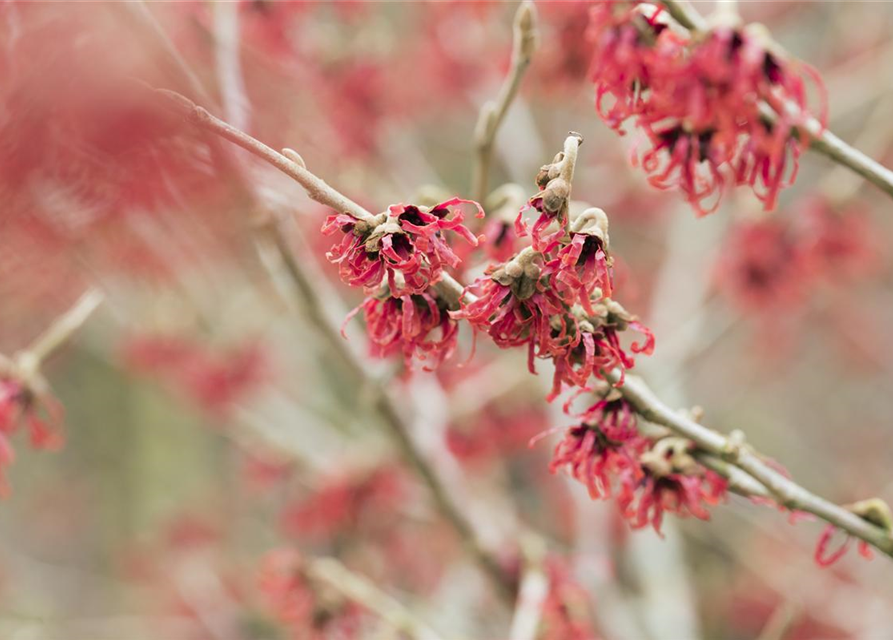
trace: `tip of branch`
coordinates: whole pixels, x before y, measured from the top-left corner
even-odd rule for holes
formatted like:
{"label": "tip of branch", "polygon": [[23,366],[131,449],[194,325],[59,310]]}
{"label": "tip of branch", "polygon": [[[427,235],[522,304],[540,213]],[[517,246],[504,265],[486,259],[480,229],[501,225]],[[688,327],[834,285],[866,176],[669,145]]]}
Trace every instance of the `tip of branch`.
{"label": "tip of branch", "polygon": [[302,157],[297,152],[292,149],[288,148],[283,148],[281,151],[282,155],[301,167],[306,169],[306,164]]}
{"label": "tip of branch", "polygon": [[169,106],[186,118],[199,122],[210,118],[210,114],[202,107],[198,105],[190,99],[179,93],[168,89],[154,88],[152,92]]}
{"label": "tip of branch", "polygon": [[532,56],[537,46],[537,12],[534,3],[530,0],[525,0],[520,6],[516,13],[514,22],[516,47],[521,56],[528,58]]}

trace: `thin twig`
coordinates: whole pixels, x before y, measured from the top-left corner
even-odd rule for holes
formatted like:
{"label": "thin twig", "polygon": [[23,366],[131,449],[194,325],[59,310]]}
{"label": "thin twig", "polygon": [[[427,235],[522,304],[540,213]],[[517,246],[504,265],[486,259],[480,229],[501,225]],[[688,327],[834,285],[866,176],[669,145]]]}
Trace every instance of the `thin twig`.
{"label": "thin twig", "polygon": [[42,363],[59,348],[69,341],[104,300],[103,294],[95,289],[90,289],[67,311],[60,316],[24,350],[18,353],[15,358],[19,366],[32,372],[36,372]]}
{"label": "thin twig", "polygon": [[531,537],[522,544],[525,564],[525,568],[519,589],[517,603],[512,622],[509,636],[510,640],[536,640],[544,603],[549,593],[549,580],[543,566],[544,557],[546,551],[544,542],[539,537]]}
{"label": "thin twig", "polygon": [[304,309],[312,323],[320,330],[320,334],[354,380],[358,388],[368,389],[373,395],[372,400],[373,406],[391,433],[401,452],[429,488],[439,511],[449,521],[473,556],[506,597],[512,597],[513,585],[495,557],[485,548],[472,524],[454,500],[411,436],[409,427],[386,390],[383,381],[374,377],[360,362],[325,311],[325,306],[316,289],[294,256],[279,226],[272,223],[263,231],[268,239],[274,243],[283,259],[285,268],[302,299]]}
{"label": "thin twig", "polygon": [[532,56],[536,48],[536,9],[532,0],[525,0],[518,9],[514,21],[513,52],[509,71],[495,100],[486,102],[481,109],[474,133],[475,151],[472,180],[472,193],[475,200],[483,203],[488,194],[490,172],[495,138],[498,130],[519,90],[522,78],[531,61]]}
{"label": "thin twig", "polygon": [[[360,220],[367,220],[373,217],[372,213],[331,187],[296,161],[300,157],[289,150],[288,156],[276,151],[258,140],[212,115],[208,111],[182,95],[169,90],[157,89],[154,91],[165,100],[168,105],[176,109],[192,123],[237,145],[270,164],[292,178],[302,186],[310,198],[337,211],[346,213]],[[443,273],[439,282],[435,285],[438,291],[451,306],[456,307],[463,294],[463,286],[448,274]]]}
{"label": "thin twig", "polygon": [[[624,384],[618,389],[642,417],[656,424],[661,425],[690,440],[700,449],[721,459],[736,467],[764,486],[768,493],[778,504],[788,509],[810,513],[850,534],[870,544],[888,556],[893,557],[893,536],[888,532],[840,506],[834,504],[810,492],[773,468],[746,446],[704,426],[684,415],[671,409],[656,397],[641,379],[628,375]],[[619,373],[615,371],[608,376],[615,382],[619,380]]]}
{"label": "thin twig", "polygon": [[[825,128],[814,118],[808,117],[804,126],[805,132],[809,139],[808,148],[851,170],[893,197],[893,171],[882,165],[847,143]],[[706,21],[687,0],[661,0],[671,17],[682,26],[693,32],[704,32],[708,26]],[[777,114],[767,103],[761,103],[761,114],[773,121]],[[785,108],[797,108],[788,103]]]}
{"label": "thin twig", "polygon": [[[304,301],[309,317],[321,330],[322,335],[358,382],[360,388],[369,388],[374,393],[373,406],[384,422],[404,456],[430,490],[438,509],[450,523],[477,562],[494,583],[501,594],[508,599],[513,598],[514,585],[497,560],[483,545],[470,522],[452,498],[411,437],[408,426],[384,388],[382,381],[373,379],[349,348],[324,312],[315,288],[306,277],[278,230],[274,241],[285,262],[287,270]],[[159,89],[155,92],[171,107],[176,109],[192,123],[235,144],[267,162],[292,178],[302,186],[311,199],[361,220],[372,218],[371,213],[331,187],[296,161],[300,157],[292,154],[293,160],[216,117],[184,96],[175,92]],[[445,274],[439,284],[455,305],[462,293],[462,286]]]}
{"label": "thin twig", "polygon": [[368,578],[352,572],[336,559],[329,557],[312,559],[306,571],[311,579],[325,584],[378,616],[402,636],[417,640],[439,640],[440,636],[432,630],[399,602],[381,590]]}
{"label": "thin twig", "polygon": [[157,89],[156,93],[165,99],[169,106],[177,108],[184,117],[197,126],[222,137],[260,158],[298,182],[304,189],[310,198],[337,211],[346,213],[360,220],[367,220],[373,217],[371,213],[355,202],[333,189],[303,166],[247,134],[210,114],[207,110],[180,94],[169,90]]}

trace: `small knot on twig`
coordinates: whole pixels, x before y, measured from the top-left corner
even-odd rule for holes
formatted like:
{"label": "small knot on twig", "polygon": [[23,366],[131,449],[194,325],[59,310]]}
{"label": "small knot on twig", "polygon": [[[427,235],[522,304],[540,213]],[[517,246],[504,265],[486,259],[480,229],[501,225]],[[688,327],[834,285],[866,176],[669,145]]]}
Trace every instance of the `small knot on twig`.
{"label": "small knot on twig", "polygon": [[721,454],[722,459],[728,462],[736,462],[740,456],[741,452],[746,446],[746,438],[744,432],[740,430],[735,430],[730,433],[727,439],[726,443],[723,447]]}
{"label": "small knot on twig", "polygon": [[881,528],[888,534],[893,534],[893,515],[890,508],[884,500],[874,497],[843,506],[844,508],[865,520]]}

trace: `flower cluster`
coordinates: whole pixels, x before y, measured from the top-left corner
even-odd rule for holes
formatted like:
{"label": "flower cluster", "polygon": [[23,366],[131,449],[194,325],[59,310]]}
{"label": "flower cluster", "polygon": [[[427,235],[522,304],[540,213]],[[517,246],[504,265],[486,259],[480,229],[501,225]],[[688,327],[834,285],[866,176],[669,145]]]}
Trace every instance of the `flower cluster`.
{"label": "flower cluster", "polygon": [[455,352],[458,333],[457,323],[448,313],[445,305],[432,288],[441,278],[445,269],[459,267],[460,259],[449,244],[445,231],[454,232],[475,247],[479,240],[463,225],[464,217],[461,205],[472,204],[481,218],[484,210],[476,202],[454,198],[431,207],[399,204],[390,206],[387,211],[367,219],[358,219],[345,213],[330,215],[321,229],[327,235],[342,233],[342,240],[327,253],[328,260],[338,265],[341,279],[350,286],[361,287],[368,297],[346,317],[345,323],[362,310],[365,318],[373,356],[386,357],[402,351],[407,370],[411,370],[414,357],[426,362],[425,370],[434,369]]}
{"label": "flower cluster", "polygon": [[616,493],[616,501],[624,518],[636,529],[651,525],[659,534],[664,513],[670,512],[682,517],[690,515],[706,520],[710,518],[707,507],[717,504],[726,497],[727,481],[717,474],[700,466],[690,454],[691,443],[680,438],[666,437],[653,441],[638,432],[636,413],[615,388],[582,415],[579,423],[568,429],[555,449],[550,469],[554,473],[562,469],[586,486],[592,499],[607,499]]}
{"label": "flower cluster", "polygon": [[[397,353],[402,353],[407,371],[412,369],[413,358],[426,362],[424,370],[433,370],[451,356],[456,349],[458,337],[458,325],[450,316],[442,300],[429,293],[409,294],[398,297],[388,295],[385,289],[369,296],[346,317],[345,324],[362,309],[365,321],[372,355],[383,359]],[[441,329],[438,337],[436,329]]]}
{"label": "flower cluster", "polygon": [[56,450],[62,445],[62,436],[58,429],[62,421],[62,407],[51,397],[47,395],[38,396],[28,386],[13,378],[8,377],[0,380],[0,496],[5,496],[9,491],[4,471],[14,460],[15,454],[10,438],[23,426],[27,429],[32,447],[39,450]]}
{"label": "flower cluster", "polygon": [[760,25],[741,25],[735,20],[716,20],[708,32],[687,32],[676,26],[662,9],[645,3],[611,0],[594,5],[588,34],[595,46],[591,77],[597,89],[597,112],[614,130],[633,117],[648,146],[641,155],[633,148],[633,161],[648,173],[651,184],[659,188],[679,187],[700,216],[716,209],[726,184],[750,186],[768,211],[775,207],[779,190],[793,182],[806,135],[794,135],[814,120],[807,103],[806,78],[811,78],[822,95],[818,121],[821,126],[826,122],[824,88],[814,69],[782,52]]}
{"label": "flower cluster", "polygon": [[422,294],[438,282],[445,267],[458,267],[459,258],[450,247],[443,232],[453,231],[475,246],[478,239],[463,225],[464,215],[458,204],[473,204],[477,210],[478,217],[483,217],[483,210],[476,202],[455,198],[429,208],[412,205],[391,205],[388,210],[369,219],[358,219],[346,213],[335,214],[328,217],[321,231],[327,235],[342,233],[341,242],[333,246],[326,258],[338,265],[341,278],[348,285],[362,287],[368,293],[374,292],[384,284],[388,286],[390,295]]}
{"label": "flower cluster", "polygon": [[[521,250],[509,261],[492,267],[469,288],[476,298],[465,302],[454,317],[467,319],[472,326],[487,333],[498,347],[505,348],[527,345],[529,369],[533,372],[535,358],[551,359],[555,366],[551,399],[560,394],[564,386],[586,388],[591,377],[602,378],[605,372],[618,367],[623,370],[633,367],[634,361],[620,345],[619,333],[630,328],[647,336],[642,344],[634,343],[630,349],[635,353],[650,353],[653,349],[653,335],[618,303],[608,297],[613,291],[607,217],[601,209],[589,208],[574,216],[568,214],[567,202],[559,202],[557,207],[546,207],[532,230],[534,245]],[[563,226],[545,237],[541,234],[552,222],[549,211],[554,210],[567,217]],[[537,197],[539,202],[549,201],[549,194]]]}

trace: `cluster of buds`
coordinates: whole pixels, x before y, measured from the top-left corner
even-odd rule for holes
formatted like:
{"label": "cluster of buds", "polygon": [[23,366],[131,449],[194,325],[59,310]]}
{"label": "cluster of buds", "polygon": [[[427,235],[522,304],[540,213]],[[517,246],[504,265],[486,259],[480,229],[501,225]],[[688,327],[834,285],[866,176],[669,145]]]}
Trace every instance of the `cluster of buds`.
{"label": "cluster of buds", "polygon": [[586,486],[592,499],[606,499],[614,495],[623,517],[636,529],[651,525],[659,534],[665,511],[682,517],[691,516],[706,520],[710,518],[707,508],[725,499],[727,487],[726,479],[700,465],[691,454],[691,443],[684,439],[666,436],[654,440],[639,433],[636,413],[616,389],[609,389],[603,398],[580,416],[580,422],[569,428],[555,449],[550,469],[554,473],[561,469]]}
{"label": "cluster of buds", "polygon": [[617,130],[631,117],[650,145],[640,157],[634,147],[632,160],[648,173],[650,183],[659,188],[679,187],[700,216],[716,209],[726,184],[749,185],[768,210],[774,209],[780,189],[795,180],[799,155],[808,136],[799,135],[813,119],[807,103],[806,77],[813,80],[821,96],[818,124],[823,127],[826,121],[824,88],[815,70],[782,51],[760,24],[742,25],[737,17],[719,12],[708,30],[687,32],[673,22],[662,8],[638,1],[609,0],[593,6],[589,34],[595,48],[591,76],[597,88],[597,110],[608,125]]}
{"label": "cluster of buds", "polygon": [[461,261],[448,242],[446,232],[454,232],[475,247],[479,240],[463,225],[464,217],[461,205],[472,204],[481,218],[484,212],[477,202],[454,198],[430,207],[398,204],[390,206],[387,211],[367,218],[358,218],[346,213],[330,215],[321,229],[324,234],[342,233],[343,238],[327,254],[328,259],[339,266],[339,273],[345,283],[363,289],[367,297],[346,319],[363,310],[372,346],[372,356],[383,357],[402,351],[408,370],[414,357],[427,361],[426,369],[434,368],[453,353],[456,346],[458,329],[455,321],[447,312],[445,302],[439,298],[432,287],[440,281],[445,269],[456,269]]}
{"label": "cluster of buds", "polygon": [[633,353],[650,353],[653,349],[653,338],[649,330],[610,297],[614,292],[609,246],[608,219],[603,210],[594,207],[579,209],[570,200],[570,190],[580,137],[572,132],[553,163],[543,167],[535,180],[540,190],[519,213],[515,225],[518,236],[526,236],[528,230],[522,216],[526,208],[534,208],[540,214],[531,231],[532,243],[503,263],[490,266],[482,277],[468,288],[475,296],[465,296],[460,311],[452,313],[453,317],[466,319],[476,329],[487,333],[500,349],[527,345],[529,370],[535,372],[534,363],[537,358],[553,360],[555,370],[550,400],[558,396],[566,386],[586,389],[591,377],[604,378],[606,373],[618,367],[622,372],[635,364],[621,345],[619,334],[628,329],[644,333],[645,341],[631,345]]}

